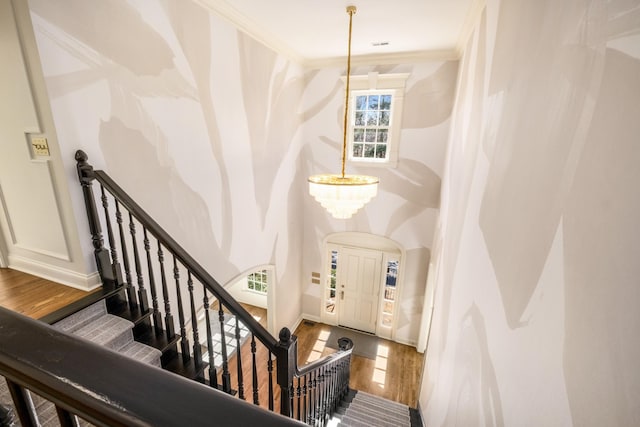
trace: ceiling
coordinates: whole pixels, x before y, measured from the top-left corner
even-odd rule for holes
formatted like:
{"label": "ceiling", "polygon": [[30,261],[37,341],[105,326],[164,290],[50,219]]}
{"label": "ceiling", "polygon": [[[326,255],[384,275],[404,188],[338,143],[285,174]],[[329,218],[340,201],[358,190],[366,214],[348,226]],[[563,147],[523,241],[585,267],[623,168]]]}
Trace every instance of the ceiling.
{"label": "ceiling", "polygon": [[400,57],[405,56],[458,57],[460,41],[465,35],[466,28],[477,8],[478,0],[335,0],[196,0],[201,4],[230,21],[239,28],[284,55],[303,63],[343,61],[347,51],[348,26],[349,16],[346,11],[346,5],[356,5],[357,11],[353,18],[352,54],[355,59],[359,57]]}

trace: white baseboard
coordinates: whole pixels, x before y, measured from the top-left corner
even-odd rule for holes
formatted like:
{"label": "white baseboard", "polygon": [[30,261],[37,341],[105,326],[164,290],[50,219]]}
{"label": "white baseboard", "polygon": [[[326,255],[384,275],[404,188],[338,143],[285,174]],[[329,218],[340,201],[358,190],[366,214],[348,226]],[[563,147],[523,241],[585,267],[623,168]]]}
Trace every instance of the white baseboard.
{"label": "white baseboard", "polygon": [[401,344],[413,347],[417,349],[417,342],[414,340],[407,340],[400,338],[394,338],[393,341],[398,343]]}
{"label": "white baseboard", "polygon": [[296,321],[291,329],[292,334],[304,320],[309,320],[318,323],[323,323],[320,317],[302,313]]}
{"label": "white baseboard", "polygon": [[58,283],[85,291],[90,291],[102,285],[98,272],[94,272],[88,275],[60,267],[51,265],[14,255],[10,255],[8,265],[10,268],[30,274]]}

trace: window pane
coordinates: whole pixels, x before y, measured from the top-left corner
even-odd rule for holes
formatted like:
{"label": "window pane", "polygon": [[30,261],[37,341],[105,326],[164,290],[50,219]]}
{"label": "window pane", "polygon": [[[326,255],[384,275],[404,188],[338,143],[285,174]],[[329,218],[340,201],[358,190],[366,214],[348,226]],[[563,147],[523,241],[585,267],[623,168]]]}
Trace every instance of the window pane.
{"label": "window pane", "polygon": [[355,119],[355,126],[363,126],[365,125],[364,114],[366,113],[360,112],[356,112]]}
{"label": "window pane", "polygon": [[332,274],[334,274],[336,269],[337,269],[337,259],[338,255],[337,251],[332,251],[331,254],[331,264]]}
{"label": "window pane", "polygon": [[385,295],[384,297],[386,300],[393,301],[395,300],[395,288],[393,287],[385,287]]}
{"label": "window pane", "polygon": [[378,122],[378,114],[380,113],[374,112],[367,112],[366,115],[366,125],[369,126],[376,126]]}
{"label": "window pane", "polygon": [[365,141],[368,142],[375,142],[376,140],[376,130],[374,129],[367,129],[366,132]]}
{"label": "window pane", "polygon": [[381,112],[380,115],[380,126],[389,126],[390,120],[390,112]]}
{"label": "window pane", "polygon": [[385,301],[383,305],[383,313],[390,314],[394,313],[393,312],[393,302],[387,301]]}
{"label": "window pane", "polygon": [[390,110],[391,106],[391,102],[392,96],[390,95],[384,95],[380,96],[380,110]]}
{"label": "window pane", "polygon": [[386,148],[387,148],[386,144],[377,144],[376,147],[376,158],[386,158]]}
{"label": "window pane", "polygon": [[356,110],[365,110],[366,108],[366,104],[367,96],[357,96],[356,99]]}
{"label": "window pane", "polygon": [[373,158],[375,153],[375,144],[365,144],[365,148],[364,157],[367,158]]}
{"label": "window pane", "polygon": [[363,142],[364,140],[364,129],[354,129],[354,142]]}
{"label": "window pane", "polygon": [[354,144],[353,147],[353,157],[362,157],[363,151],[363,144]]}
{"label": "window pane", "polygon": [[378,131],[377,138],[377,142],[387,143],[388,134],[388,130],[384,129],[379,129]]}
{"label": "window pane", "polygon": [[387,327],[391,327],[392,325],[392,316],[387,314],[383,314],[382,322],[383,326]]}
{"label": "window pane", "polygon": [[387,269],[386,282],[386,286],[396,287],[396,281],[398,269],[398,264],[400,263],[396,260],[393,260],[388,262]]}
{"label": "window pane", "polygon": [[379,102],[380,96],[378,95],[370,95],[368,101],[368,110],[377,110],[379,106]]}

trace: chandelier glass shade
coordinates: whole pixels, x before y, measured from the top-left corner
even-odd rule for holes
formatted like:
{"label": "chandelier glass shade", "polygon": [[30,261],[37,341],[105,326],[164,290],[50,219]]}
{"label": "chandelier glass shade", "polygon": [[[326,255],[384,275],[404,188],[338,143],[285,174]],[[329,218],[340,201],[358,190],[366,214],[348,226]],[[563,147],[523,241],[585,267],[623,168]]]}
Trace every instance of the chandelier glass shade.
{"label": "chandelier glass shade", "polygon": [[309,184],[309,193],[336,219],[348,219],[373,198],[377,195],[378,177],[362,175],[345,175],[345,162],[347,143],[347,130],[351,61],[351,46],[352,18],[356,11],[355,6],[347,6],[347,12],[349,16],[349,32],[345,102],[343,128],[342,167],[341,174],[326,174],[314,175],[308,178]]}
{"label": "chandelier glass shade", "polygon": [[334,218],[341,219],[348,219],[356,212],[377,195],[377,189],[378,179],[372,176],[354,175],[323,174],[309,177],[309,192]]}

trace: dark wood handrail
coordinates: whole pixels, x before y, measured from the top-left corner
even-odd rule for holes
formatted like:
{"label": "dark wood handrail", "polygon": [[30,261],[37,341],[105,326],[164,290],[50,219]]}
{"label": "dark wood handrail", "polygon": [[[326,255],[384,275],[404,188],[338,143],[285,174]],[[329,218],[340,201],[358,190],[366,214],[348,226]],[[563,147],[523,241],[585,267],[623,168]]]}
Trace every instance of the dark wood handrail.
{"label": "dark wood handrail", "polygon": [[303,376],[321,367],[340,360],[344,358],[348,357],[352,354],[353,348],[353,343],[349,338],[344,338],[342,342],[340,342],[340,352],[333,353],[315,361],[305,365],[299,369],[296,362],[295,371],[295,375],[299,377]]}
{"label": "dark wood handrail", "polygon": [[196,382],[188,380],[151,366],[138,362],[94,344],[56,330],[45,324],[0,307],[0,374],[19,387],[28,388],[63,409],[79,416],[96,425],[113,426],[200,426],[216,424],[231,426],[259,425],[263,426],[302,425],[293,420],[263,409]]}
{"label": "dark wood handrail", "polygon": [[158,239],[166,248],[170,250],[183,265],[210,291],[215,294],[222,304],[231,309],[238,317],[254,334],[265,346],[274,351],[277,341],[269,332],[246,311],[207,271],[149,215],[117,184],[104,172],[104,171],[94,170],[96,180],[102,185]]}

